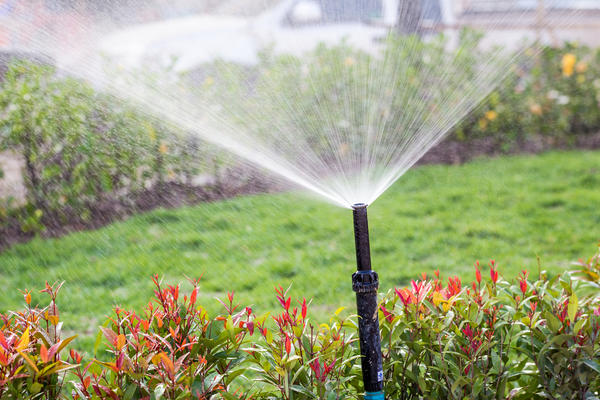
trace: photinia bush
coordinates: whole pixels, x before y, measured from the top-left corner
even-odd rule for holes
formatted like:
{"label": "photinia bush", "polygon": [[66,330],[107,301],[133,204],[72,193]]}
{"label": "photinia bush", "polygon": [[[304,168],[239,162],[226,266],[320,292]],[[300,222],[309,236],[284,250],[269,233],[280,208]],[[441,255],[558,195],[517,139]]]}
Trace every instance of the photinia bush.
{"label": "photinia bush", "polygon": [[[61,339],[61,324],[56,298],[62,284],[46,285],[42,291],[50,297],[49,305],[43,308],[31,306],[31,292],[23,291],[26,309],[0,316],[0,399],[282,399],[336,399],[359,398],[362,392],[355,317],[343,318],[339,309],[327,324],[314,325],[309,318],[309,300],[294,300],[279,286],[275,293],[282,310],[275,315],[257,314],[250,308],[236,304],[233,291],[221,302],[224,311],[213,317],[198,302],[199,280],[191,280],[192,290],[184,295],[178,286],[163,285],[154,275],[155,296],[140,313],[115,307],[113,314],[100,329],[95,359],[87,360],[69,346],[74,337]],[[600,297],[596,295],[600,280],[600,252],[588,260],[578,262],[576,270],[551,277],[539,267],[535,273],[524,270],[513,283],[502,278],[496,262],[492,260],[485,268],[476,262],[474,282],[465,285],[458,276],[443,280],[438,271],[431,279],[424,275],[404,288],[397,288],[382,296],[379,312],[383,347],[386,397],[392,399],[596,399],[600,390]]]}
{"label": "photinia bush", "polygon": [[[225,312],[211,319],[203,307],[197,304],[199,279],[192,281],[193,289],[189,295],[180,294],[179,286],[163,287],[158,278],[154,275],[155,295],[142,314],[115,308],[113,315],[101,329],[99,337],[105,341],[108,360],[94,359],[85,365],[79,365],[74,372],[74,399],[203,399],[214,398],[237,399],[332,399],[352,398],[359,380],[359,370],[354,367],[355,352],[351,335],[347,336],[343,329],[345,321],[336,316],[330,325],[324,324],[316,328],[308,322],[308,305],[305,299],[296,307],[291,308],[291,300],[281,288],[277,288],[277,297],[285,310],[279,315],[269,318],[269,314],[257,316],[250,307],[242,307],[234,302],[234,292],[229,292],[225,300],[219,300]],[[74,352],[72,362],[81,364],[81,357]],[[255,377],[255,384],[244,377]]]}
{"label": "photinia bush", "polygon": [[150,189],[159,194],[165,194],[167,183],[192,186],[193,178],[201,174],[215,174],[215,181],[226,165],[215,165],[212,158],[221,157],[222,153],[213,147],[196,143],[197,139],[147,115],[133,104],[118,100],[80,80],[62,75],[54,68],[21,61],[11,64],[4,81],[0,82],[0,151],[10,150],[23,159],[23,178],[26,191],[24,199],[10,203],[0,200],[0,229],[16,221],[23,232],[34,233],[66,225],[88,224],[99,213],[105,216],[108,205],[117,212],[123,207],[132,207],[136,197]]}
{"label": "photinia bush", "polygon": [[490,399],[502,398],[519,399],[580,399],[595,398],[600,388],[600,365],[597,361],[600,354],[600,309],[596,298],[578,299],[575,292],[576,284],[568,273],[551,278],[539,271],[535,279],[524,269],[515,284],[500,278],[495,261],[489,263],[489,278],[485,280],[479,262],[475,266],[475,282],[464,287],[458,277],[449,278],[445,284],[437,272],[435,278],[412,281],[410,287],[389,292],[380,304],[380,313],[387,395],[395,399],[430,398],[462,399],[467,398]]}
{"label": "photinia bush", "polygon": [[190,398],[207,399],[216,394],[225,395],[229,390],[231,382],[240,372],[232,372],[246,357],[241,347],[248,332],[243,326],[249,315],[244,311],[236,312],[232,293],[228,297],[228,303],[224,303],[226,313],[211,319],[204,308],[197,304],[198,280],[192,281],[193,289],[189,296],[180,294],[178,285],[163,287],[157,276],[153,276],[155,297],[141,314],[116,308],[107,325],[101,328],[100,334],[104,336],[110,361],[93,360],[85,367],[76,369],[75,398],[82,399],[186,399]]}
{"label": "photinia bush", "polygon": [[[280,286],[276,291],[278,300],[282,307],[282,312],[274,317],[275,327],[267,327],[267,315],[252,320],[245,326],[251,331],[258,330],[263,340],[253,343],[249,350],[249,361],[258,373],[259,380],[265,384],[263,390],[252,398],[271,399],[341,399],[356,398],[357,390],[360,383],[360,370],[356,361],[358,357],[355,345],[354,334],[357,330],[354,322],[340,318],[340,308],[331,319],[329,324],[322,324],[317,327],[310,323],[307,315],[308,305],[305,298],[297,302],[298,306],[292,306],[292,300]],[[350,326],[354,327],[347,332],[344,328]]]}
{"label": "photinia bush", "polygon": [[0,321],[2,325],[0,329],[0,399],[54,399],[63,398],[64,378],[64,373],[76,366],[60,358],[62,353],[75,336],[65,339],[61,339],[62,324],[59,317],[59,309],[55,301],[62,284],[50,286],[46,282],[46,288],[41,291],[50,297],[50,302],[46,308],[31,307],[31,292],[23,291],[24,298],[27,305],[26,311],[0,314]]}

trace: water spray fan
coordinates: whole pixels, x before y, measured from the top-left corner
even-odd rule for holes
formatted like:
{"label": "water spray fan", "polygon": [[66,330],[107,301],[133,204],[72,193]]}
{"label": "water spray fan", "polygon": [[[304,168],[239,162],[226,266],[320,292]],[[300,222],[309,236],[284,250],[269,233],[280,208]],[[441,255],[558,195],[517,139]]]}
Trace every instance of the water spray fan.
{"label": "water spray fan", "polygon": [[379,285],[378,274],[372,270],[371,263],[367,208],[367,204],[359,203],[352,206],[353,210],[354,229],[357,264],[357,270],[352,276],[352,287],[356,293],[361,363],[366,400],[384,400],[383,385],[383,372],[381,346],[378,315],[378,305],[377,293]]}

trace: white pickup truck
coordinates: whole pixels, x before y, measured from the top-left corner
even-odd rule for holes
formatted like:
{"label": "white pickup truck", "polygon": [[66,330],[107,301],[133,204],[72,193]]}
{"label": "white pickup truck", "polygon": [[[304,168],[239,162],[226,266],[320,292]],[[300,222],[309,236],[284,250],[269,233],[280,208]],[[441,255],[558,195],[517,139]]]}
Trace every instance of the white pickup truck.
{"label": "white pickup truck", "polygon": [[[175,60],[174,70],[179,71],[193,70],[204,63],[219,59],[250,65],[257,63],[260,50],[271,46],[275,52],[297,55],[314,48],[320,43],[334,44],[344,40],[357,47],[369,50],[397,23],[398,0],[283,0],[274,7],[255,17],[248,18],[218,15],[198,15],[135,26],[109,35],[100,42],[100,49],[108,57],[126,68],[136,68],[147,63],[157,62],[167,64]],[[421,24],[426,30],[449,17],[451,0],[419,0],[424,4]]]}

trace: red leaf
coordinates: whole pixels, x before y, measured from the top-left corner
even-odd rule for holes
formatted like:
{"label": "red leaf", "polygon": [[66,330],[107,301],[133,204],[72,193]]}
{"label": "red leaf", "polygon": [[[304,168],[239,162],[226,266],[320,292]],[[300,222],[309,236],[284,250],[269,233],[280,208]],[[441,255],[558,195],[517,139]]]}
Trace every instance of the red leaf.
{"label": "red leaf", "polygon": [[302,318],[305,319],[307,314],[307,308],[306,299],[304,298],[303,300],[301,312]]}
{"label": "red leaf", "polygon": [[50,347],[50,348],[48,351],[48,355],[50,359],[53,359],[62,343],[62,341],[61,341]]}
{"label": "red leaf", "polygon": [[285,349],[288,354],[290,354],[291,350],[291,343],[290,338],[289,338],[286,333],[285,345]]}
{"label": "red leaf", "polygon": [[4,366],[7,366],[8,364],[8,360],[6,356],[2,350],[0,350],[0,364]]}
{"label": "red leaf", "polygon": [[3,334],[1,330],[0,332],[0,345],[2,345],[7,351],[9,347],[9,346],[5,339],[4,335]]}
{"label": "red leaf", "polygon": [[43,362],[44,363],[48,363],[49,359],[48,351],[44,344],[41,344],[40,351],[40,357]]}
{"label": "red leaf", "polygon": [[117,334],[112,330],[104,327],[100,327],[101,330],[108,341],[109,343],[110,344],[114,346],[116,343],[117,338]]}
{"label": "red leaf", "polygon": [[177,335],[176,331],[175,331],[170,327],[169,326],[169,331],[172,338],[175,340],[177,339]]}
{"label": "red leaf", "polygon": [[382,305],[380,305],[380,308],[386,320],[390,323],[392,323],[394,318],[394,316]]}
{"label": "red leaf", "polygon": [[115,364],[117,369],[120,371],[122,370],[123,363],[124,359],[124,354],[125,353],[121,352],[118,357]]}
{"label": "red leaf", "polygon": [[190,304],[193,306],[195,304],[197,297],[198,287],[194,288],[190,297]]}
{"label": "red leaf", "polygon": [[100,385],[100,388],[114,400],[119,400],[119,399],[116,393],[109,388],[103,385]]}
{"label": "red leaf", "polygon": [[246,323],[246,327],[248,330],[251,336],[253,335],[254,331],[254,323],[251,321]]}
{"label": "red leaf", "polygon": [[99,386],[100,385],[94,384],[92,387],[97,396],[99,396],[100,398],[104,397],[102,395],[102,391],[101,393]]}

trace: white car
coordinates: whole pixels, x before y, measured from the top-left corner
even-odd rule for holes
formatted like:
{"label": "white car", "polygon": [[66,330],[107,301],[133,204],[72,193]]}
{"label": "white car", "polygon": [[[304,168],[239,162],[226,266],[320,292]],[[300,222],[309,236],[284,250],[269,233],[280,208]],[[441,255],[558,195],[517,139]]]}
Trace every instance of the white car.
{"label": "white car", "polygon": [[[104,54],[126,68],[138,68],[146,63],[157,62],[168,65],[175,60],[174,69],[179,72],[192,70],[204,63],[220,59],[247,65],[257,64],[260,50],[270,47],[276,52],[298,55],[315,48],[319,43],[336,44],[343,40],[352,45],[365,50],[372,50],[376,42],[384,37],[397,20],[398,0],[285,0],[255,18],[209,15],[199,15],[136,26],[111,34],[100,42],[100,49]],[[435,20],[445,9],[438,4],[447,4],[451,0],[423,0],[436,7],[427,7]],[[424,25],[428,22],[425,14]]]}

